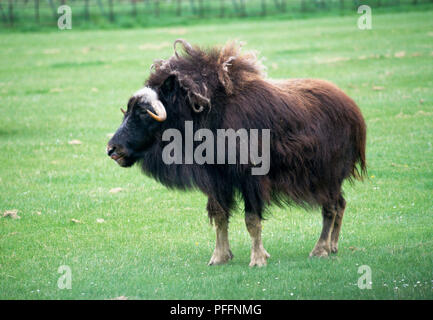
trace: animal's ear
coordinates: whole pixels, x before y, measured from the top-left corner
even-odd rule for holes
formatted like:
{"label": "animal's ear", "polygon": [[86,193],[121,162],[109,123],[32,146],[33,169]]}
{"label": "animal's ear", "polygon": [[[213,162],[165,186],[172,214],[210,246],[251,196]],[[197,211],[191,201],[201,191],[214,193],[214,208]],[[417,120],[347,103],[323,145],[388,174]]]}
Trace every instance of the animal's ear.
{"label": "animal's ear", "polygon": [[231,95],[233,92],[233,83],[230,76],[229,71],[229,67],[231,66],[231,62],[235,60],[235,57],[231,56],[224,61],[222,61],[220,65],[220,69],[218,71],[218,77],[220,82],[223,86],[227,94]]}
{"label": "animal's ear", "polygon": [[227,94],[232,94],[234,86],[232,80],[231,75],[232,69],[232,65],[237,62],[237,60],[240,54],[240,49],[242,45],[235,42],[229,42],[221,49],[220,54],[218,60],[219,69],[218,70],[218,77],[220,82],[224,88]]}

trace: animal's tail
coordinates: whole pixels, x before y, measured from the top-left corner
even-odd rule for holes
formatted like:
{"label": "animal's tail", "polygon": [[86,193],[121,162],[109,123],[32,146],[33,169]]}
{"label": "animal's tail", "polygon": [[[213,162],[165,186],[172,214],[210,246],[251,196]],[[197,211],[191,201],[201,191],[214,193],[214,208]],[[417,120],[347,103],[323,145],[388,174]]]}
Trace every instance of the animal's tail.
{"label": "animal's tail", "polygon": [[355,133],[355,163],[353,171],[353,175],[356,179],[363,180],[364,177],[367,176],[366,151],[366,125],[364,119],[359,111],[359,119],[357,127]]}

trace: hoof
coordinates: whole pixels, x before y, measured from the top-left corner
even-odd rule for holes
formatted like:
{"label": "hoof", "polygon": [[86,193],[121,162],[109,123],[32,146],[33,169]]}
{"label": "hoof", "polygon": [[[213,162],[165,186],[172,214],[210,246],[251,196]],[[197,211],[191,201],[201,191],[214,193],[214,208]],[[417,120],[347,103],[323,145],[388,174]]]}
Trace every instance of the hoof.
{"label": "hoof", "polygon": [[255,266],[262,267],[267,265],[267,259],[271,257],[270,256],[268,252],[264,249],[260,250],[253,252],[252,251],[251,261],[249,265],[249,267],[253,267]]}
{"label": "hoof", "polygon": [[338,244],[331,244],[331,253],[335,253],[334,254],[338,252]]}
{"label": "hoof", "polygon": [[229,260],[233,259],[233,255],[231,251],[232,250],[224,251],[225,252],[215,250],[208,264],[209,266],[214,265],[219,265],[227,263]]}
{"label": "hoof", "polygon": [[312,257],[327,258],[329,255],[329,250],[323,247],[315,247],[312,252],[311,252],[309,256],[310,258]]}

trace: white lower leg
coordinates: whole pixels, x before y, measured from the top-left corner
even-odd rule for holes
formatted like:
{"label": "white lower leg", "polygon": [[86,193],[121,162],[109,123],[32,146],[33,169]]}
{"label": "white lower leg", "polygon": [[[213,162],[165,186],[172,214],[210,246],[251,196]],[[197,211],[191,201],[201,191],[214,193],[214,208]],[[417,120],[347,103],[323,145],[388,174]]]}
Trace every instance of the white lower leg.
{"label": "white lower leg", "polygon": [[214,218],[216,229],[216,246],[213,254],[209,262],[209,265],[222,264],[228,261],[233,258],[229,245],[228,236],[228,219],[224,217],[225,218]]}
{"label": "white lower leg", "polygon": [[262,243],[261,234],[262,228],[260,218],[256,215],[250,214],[246,214],[245,219],[247,229],[251,237],[252,242],[251,259],[249,266],[264,266],[268,263],[266,261],[270,256],[264,248]]}

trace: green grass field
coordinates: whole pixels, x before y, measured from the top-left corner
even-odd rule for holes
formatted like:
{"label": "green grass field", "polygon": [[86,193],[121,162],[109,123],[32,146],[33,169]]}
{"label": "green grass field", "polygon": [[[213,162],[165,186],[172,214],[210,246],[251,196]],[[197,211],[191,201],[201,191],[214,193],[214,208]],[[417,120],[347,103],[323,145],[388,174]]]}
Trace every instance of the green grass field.
{"label": "green grass field", "polygon": [[[0,213],[17,208],[20,219],[0,218],[0,299],[108,299],[120,296],[139,299],[433,299],[433,40],[432,11],[406,13],[373,15],[373,30],[363,31],[356,28],[358,15],[286,21],[242,22],[229,24],[155,29],[110,31],[61,31],[49,33],[1,33],[0,62]],[[138,168],[122,169],[105,155],[107,135],[115,131],[121,120],[120,106],[124,106],[131,94],[143,84],[154,59],[169,57],[172,53],[172,42],[180,37],[202,45],[221,44],[230,39],[246,40],[246,49],[258,49],[271,78],[298,77],[323,78],[335,82],[357,101],[367,121],[369,180],[345,185],[347,205],[338,255],[328,259],[307,259],[321,231],[321,217],[319,211],[308,212],[301,209],[272,207],[263,231],[264,244],[271,257],[266,268],[249,268],[250,240],[244,225],[242,209],[234,214],[230,226],[230,241],[235,258],[228,265],[212,267],[206,266],[214,247],[214,230],[209,224],[205,208],[207,200],[201,193],[171,191],[141,174]],[[358,267],[366,264],[372,269],[372,289],[359,290],[358,285]],[[60,265],[70,266],[72,273],[72,289],[59,289],[57,285]],[[112,188],[123,188],[119,193],[109,193]],[[70,145],[71,140],[80,140],[82,144]]]}

